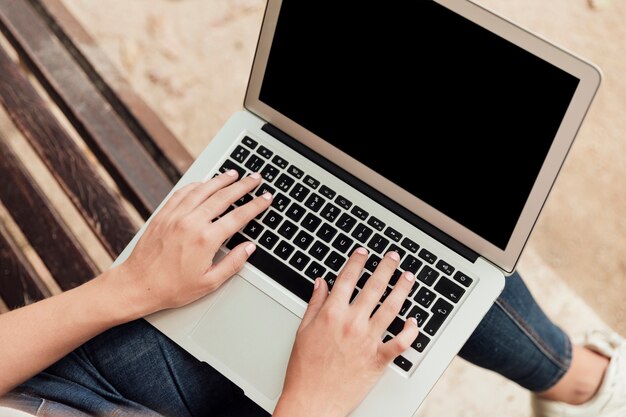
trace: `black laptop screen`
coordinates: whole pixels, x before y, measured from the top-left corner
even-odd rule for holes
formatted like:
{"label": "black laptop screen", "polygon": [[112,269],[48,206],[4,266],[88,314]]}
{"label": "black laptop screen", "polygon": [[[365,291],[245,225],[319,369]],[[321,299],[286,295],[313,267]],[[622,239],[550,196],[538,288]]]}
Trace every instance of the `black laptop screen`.
{"label": "black laptop screen", "polygon": [[505,249],[564,115],[579,83],[575,77],[434,2],[422,0],[381,2],[352,1],[339,3],[323,1],[284,0],[261,89],[260,100],[337,147],[500,248]]}

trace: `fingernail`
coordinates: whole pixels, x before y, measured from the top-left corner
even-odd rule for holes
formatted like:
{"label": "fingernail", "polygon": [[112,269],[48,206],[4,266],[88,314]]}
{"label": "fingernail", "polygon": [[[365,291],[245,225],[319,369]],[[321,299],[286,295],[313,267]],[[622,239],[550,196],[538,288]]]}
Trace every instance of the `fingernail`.
{"label": "fingernail", "polygon": [[261,175],[257,172],[254,173],[249,176],[254,179],[260,179],[261,177]]}
{"label": "fingernail", "polygon": [[387,253],[387,257],[388,256],[392,259],[398,261],[400,260],[400,258],[399,254],[395,251],[391,251]]}
{"label": "fingernail", "polygon": [[273,198],[272,194],[268,192],[267,192],[263,194],[262,197],[263,198],[269,201],[270,200]]}
{"label": "fingernail", "polygon": [[318,288],[320,285],[320,278],[316,278],[314,284],[314,290],[318,289]]}
{"label": "fingernail", "polygon": [[417,320],[413,317],[412,317],[408,319],[411,321],[416,327],[417,325]]}
{"label": "fingernail", "polygon": [[253,243],[251,243],[245,247],[245,251],[248,255],[248,256],[252,255],[255,251],[256,249],[256,245]]}
{"label": "fingernail", "polygon": [[356,249],[355,252],[362,255],[367,255],[368,253],[367,249],[363,248],[364,247],[360,247]]}
{"label": "fingernail", "polygon": [[414,282],[413,281],[415,277],[413,273],[409,272],[405,272],[404,276],[406,277],[404,278],[410,282]]}
{"label": "fingernail", "polygon": [[238,173],[237,171],[233,169],[234,170],[230,170],[225,173],[227,175],[231,177],[235,177],[239,174]]}

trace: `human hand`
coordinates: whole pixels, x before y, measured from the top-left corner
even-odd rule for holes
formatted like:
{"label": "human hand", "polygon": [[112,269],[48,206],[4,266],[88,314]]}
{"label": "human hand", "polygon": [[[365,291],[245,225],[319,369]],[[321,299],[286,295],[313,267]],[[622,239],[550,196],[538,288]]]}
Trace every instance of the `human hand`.
{"label": "human hand", "polygon": [[306,416],[345,417],[359,404],[382,375],[389,363],[408,348],[418,335],[417,322],[413,319],[407,320],[404,329],[394,338],[386,343],[382,343],[382,336],[398,313],[415,281],[414,275],[406,271],[387,298],[373,316],[372,314],[398,265],[399,257],[396,252],[390,252],[385,256],[356,299],[350,305],[350,298],[361,275],[368,256],[365,248],[359,248],[352,255],[338,277],[329,295],[326,282],[318,277],[315,283],[315,289],[298,331],[287,370],[283,393],[273,416]]}
{"label": "human hand", "polygon": [[164,309],[179,307],[192,302],[214,291],[241,269],[256,247],[252,242],[245,242],[236,247],[218,263],[214,263],[214,258],[222,243],[271,205],[272,195],[265,194],[213,221],[218,216],[222,215],[234,202],[253,190],[262,182],[258,172],[238,181],[236,171],[229,171],[203,183],[192,183],[176,191],[152,220],[130,256],[119,268],[115,276],[124,282],[115,285],[131,298],[128,303],[138,309],[138,317]]}

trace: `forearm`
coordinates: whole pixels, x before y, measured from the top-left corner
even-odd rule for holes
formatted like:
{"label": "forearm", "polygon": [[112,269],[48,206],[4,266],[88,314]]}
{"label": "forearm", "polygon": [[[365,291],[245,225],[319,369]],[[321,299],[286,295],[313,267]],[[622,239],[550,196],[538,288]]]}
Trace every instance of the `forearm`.
{"label": "forearm", "polygon": [[133,296],[120,287],[121,280],[115,275],[120,274],[119,269],[113,269],[79,287],[62,294],[0,316],[0,396],[54,363],[90,339],[110,328],[140,317],[145,313],[134,303]]}

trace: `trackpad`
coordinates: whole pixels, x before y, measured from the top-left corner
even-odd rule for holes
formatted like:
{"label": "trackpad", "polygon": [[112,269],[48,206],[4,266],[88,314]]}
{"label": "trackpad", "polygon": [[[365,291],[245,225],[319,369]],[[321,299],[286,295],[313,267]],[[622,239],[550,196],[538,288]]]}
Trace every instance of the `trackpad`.
{"label": "trackpad", "polygon": [[214,357],[252,385],[271,400],[277,399],[282,390],[284,377],[292,345],[301,319],[295,315],[241,277],[236,275],[225,289],[219,300],[214,303],[192,332],[191,339]]}

